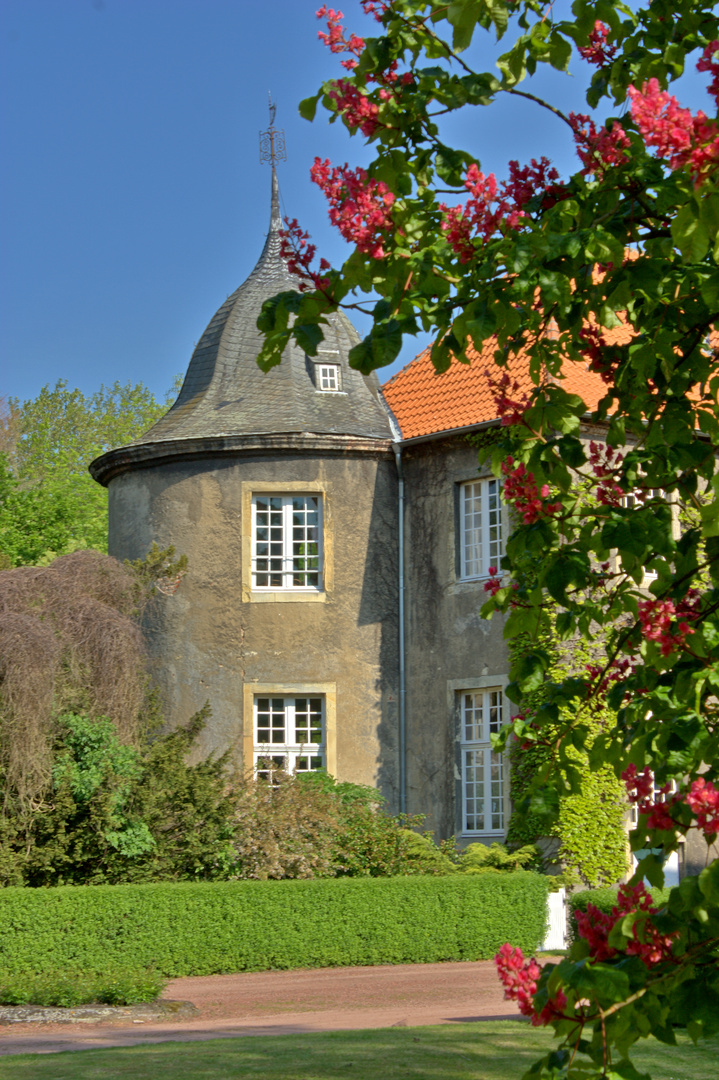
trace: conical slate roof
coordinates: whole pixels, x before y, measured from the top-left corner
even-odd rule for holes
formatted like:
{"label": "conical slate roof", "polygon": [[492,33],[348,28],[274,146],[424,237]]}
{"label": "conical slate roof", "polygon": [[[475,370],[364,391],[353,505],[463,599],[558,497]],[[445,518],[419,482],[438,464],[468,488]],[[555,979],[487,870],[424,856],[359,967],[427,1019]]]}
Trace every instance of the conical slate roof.
{"label": "conical slate roof", "polygon": [[[260,259],[246,281],[230,296],[213,317],[195,349],[179,396],[167,414],[133,445],[223,436],[288,433],[340,434],[388,439],[391,435],[387,414],[379,396],[379,383],[375,376],[367,378],[348,366],[348,352],[360,338],[343,313],[332,315],[317,357],[310,360],[294,342],[287,347],[281,364],[264,374],[255,362],[263,341],[255,324],[264,300],[277,293],[297,288],[297,278],[290,274],[280,254],[280,215],[277,177],[273,167],[270,228]],[[320,362],[340,364],[341,393],[321,392],[316,388],[313,364]]]}

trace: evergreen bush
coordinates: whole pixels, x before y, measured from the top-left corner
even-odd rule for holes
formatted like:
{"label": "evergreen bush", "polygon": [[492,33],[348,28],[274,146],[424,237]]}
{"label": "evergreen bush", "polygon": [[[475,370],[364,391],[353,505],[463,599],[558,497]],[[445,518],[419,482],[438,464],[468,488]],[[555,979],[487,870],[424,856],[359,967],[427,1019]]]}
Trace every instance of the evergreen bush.
{"label": "evergreen bush", "polygon": [[502,874],[160,884],[33,889],[10,887],[0,891],[0,971],[11,973],[150,968],[167,977],[287,968],[489,959],[506,940],[528,952],[536,950],[545,932],[547,879],[533,872]]}
{"label": "evergreen bush", "polygon": [[155,972],[146,970],[118,970],[102,972],[48,971],[37,974],[25,972],[10,974],[0,972],[0,1005],[32,1005],[44,1007],[53,1006],[71,1008],[87,1004],[132,1005],[156,1000],[162,992],[167,981]]}

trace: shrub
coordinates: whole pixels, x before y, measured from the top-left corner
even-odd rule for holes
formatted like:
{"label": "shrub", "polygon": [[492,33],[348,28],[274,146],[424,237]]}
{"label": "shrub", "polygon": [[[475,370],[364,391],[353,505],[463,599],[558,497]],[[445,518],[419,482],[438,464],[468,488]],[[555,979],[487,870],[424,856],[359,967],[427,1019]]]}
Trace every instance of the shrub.
{"label": "shrub", "polygon": [[[588,904],[592,904],[600,911],[605,914],[610,914],[617,901],[618,887],[609,887],[601,889],[587,890],[568,895],[568,935],[571,940],[575,940],[577,935],[576,912],[586,912]],[[662,904],[668,897],[670,889],[663,889],[651,888],[650,891],[655,904]]]}
{"label": "shrub", "polygon": [[0,1005],[18,1005],[55,1006],[71,1008],[86,1004],[130,1005],[153,1001],[161,995],[167,981],[155,972],[147,970],[119,970],[112,972],[47,971],[40,974],[23,972],[12,974],[0,973]]}
{"label": "shrub", "polygon": [[13,812],[6,806],[0,822],[0,883],[38,886],[227,877],[232,860],[229,842],[232,830],[224,758],[187,765],[186,756],[207,719],[208,709],[203,709],[185,727],[154,739],[144,738],[138,747],[121,744],[114,724],[107,718],[68,714],[58,720],[59,733],[45,802],[31,813]]}
{"label": "shrub", "polygon": [[0,891],[0,969],[9,972],[151,968],[166,976],[199,975],[248,970],[488,959],[507,941],[531,953],[543,938],[546,916],[546,878],[530,872],[499,874],[281,881],[250,881],[52,888],[43,890],[10,888]]}
{"label": "shrub", "polygon": [[291,775],[274,769],[272,783],[249,776],[234,783],[231,797],[235,807],[233,847],[236,861],[231,876],[243,879],[270,879],[348,876],[388,876],[401,874],[449,872],[451,864],[431,841],[414,832],[408,826],[420,826],[422,818],[390,815],[384,811],[384,801],[376,790],[367,786],[337,781],[325,772]]}
{"label": "shrub", "polygon": [[495,842],[488,846],[480,843],[469,844],[460,854],[459,863],[459,870],[465,873],[496,872],[509,872],[541,865],[541,852],[537,846],[532,844],[510,851],[503,845]]}

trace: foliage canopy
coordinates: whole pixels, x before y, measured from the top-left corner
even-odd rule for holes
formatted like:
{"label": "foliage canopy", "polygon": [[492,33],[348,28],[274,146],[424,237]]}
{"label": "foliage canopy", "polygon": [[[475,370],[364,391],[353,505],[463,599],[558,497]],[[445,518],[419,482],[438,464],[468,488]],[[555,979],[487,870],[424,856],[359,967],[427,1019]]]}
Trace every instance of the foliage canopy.
{"label": "foliage canopy", "polygon": [[[322,8],[328,47],[343,55],[344,72],[299,107],[308,120],[320,105],[375,149],[367,168],[336,167],[316,159],[311,176],[328,198],[330,218],[354,249],[341,269],[313,265],[314,250],[296,221],[287,225],[286,247],[291,264],[304,279],[300,290],[267,301],[257,324],[266,334],[260,365],[276,364],[290,336],[314,355],[325,315],[340,305],[372,309],[373,327],[351,355],[352,364],[366,372],[396,359],[404,334],[433,333],[432,359],[439,373],[491,339],[498,372],[491,376],[506,434],[493,461],[519,521],[483,613],[504,613],[507,639],[526,634],[535,646],[516,655],[509,692],[522,708],[512,730],[524,742],[551,745],[549,760],[534,789],[534,811],[553,816],[561,791],[582,781],[572,750],[589,751],[590,765],[610,765],[639,812],[631,844],[641,858],[635,880],[662,884],[662,859],[691,827],[700,830],[708,853],[719,832],[719,378],[715,326],[719,311],[719,134],[716,120],[684,108],[667,87],[691,66],[706,74],[713,116],[719,94],[719,21],[715,6],[702,0],[659,0],[631,5],[612,0],[583,0],[547,6],[534,0],[362,0],[363,10],[376,18],[376,35],[364,40],[343,30],[340,13]],[[719,1028],[719,865],[718,860],[682,882],[657,912],[641,885],[623,892],[611,914],[589,917],[569,959],[543,970],[504,949],[498,961],[509,992],[537,1022],[553,1024],[563,1044],[529,1072],[532,1077],[639,1077],[628,1056],[633,1042],[650,1032],[672,1044],[674,1023],[684,1023],[694,1039]],[[546,160],[510,164],[506,181],[483,173],[476,153],[447,145],[440,117],[490,106],[502,93],[525,97],[528,108],[546,107],[572,134],[581,168],[561,178]],[[528,89],[543,64],[562,72],[589,64],[588,115],[569,113]],[[560,640],[590,639],[603,627],[604,655],[573,677],[551,678],[551,657],[543,643],[558,604],[555,628]],[[562,387],[563,371],[573,364],[592,367],[606,387],[595,409]],[[509,41],[492,71],[475,71],[467,50],[476,34]],[[530,401],[513,400],[512,366],[519,358],[534,382]],[[607,704],[617,717],[597,735],[592,717]],[[602,439],[588,444],[580,427],[589,411]],[[530,713],[526,698],[541,686],[544,700]]]}

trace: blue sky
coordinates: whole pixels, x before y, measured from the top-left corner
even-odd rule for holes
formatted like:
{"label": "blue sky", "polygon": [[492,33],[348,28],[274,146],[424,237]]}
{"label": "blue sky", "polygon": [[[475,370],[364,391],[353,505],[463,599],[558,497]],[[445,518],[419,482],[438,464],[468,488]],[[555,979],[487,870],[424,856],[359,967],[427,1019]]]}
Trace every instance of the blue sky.
{"label": "blue sky", "polygon": [[[289,160],[278,169],[285,213],[298,218],[326,257],[340,262],[349,248],[329,227],[323,195],[308,179],[314,155],[356,164],[368,159],[360,137],[350,139],[342,125],[331,125],[321,116],[311,125],[297,115],[297,102],[340,73],[339,60],[318,42],[315,0],[4,0],[0,11],[0,396],[28,399],[60,378],[88,393],[115,381],[142,381],[160,397],[186,367],[194,345],[215,310],[253,268],[264,242],[269,214],[270,167],[259,163],[258,134],[268,123],[268,90],[278,103],[277,126],[284,128]],[[562,172],[576,168],[572,147],[560,121],[528,102],[507,98],[494,109],[479,109],[454,122],[446,134],[478,155],[484,168],[505,176],[507,159],[549,156]],[[549,73],[536,88],[565,108],[582,110],[581,81],[586,66],[577,59],[572,77]],[[340,2],[348,28],[369,35],[374,24],[361,15],[357,0]],[[693,79],[681,95],[684,105],[708,107],[703,81]],[[404,363],[425,343],[421,340],[405,346]],[[490,53],[475,63],[491,68]]]}

